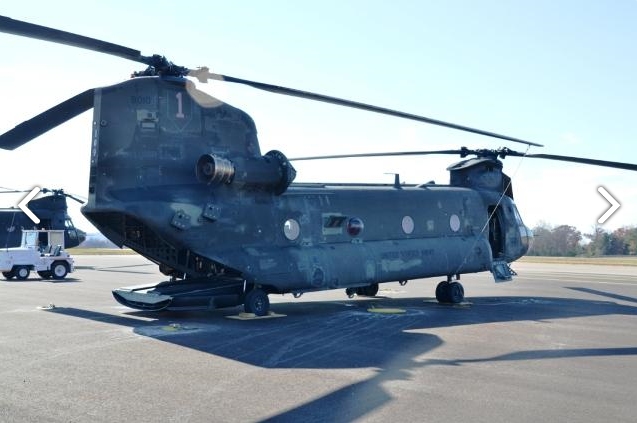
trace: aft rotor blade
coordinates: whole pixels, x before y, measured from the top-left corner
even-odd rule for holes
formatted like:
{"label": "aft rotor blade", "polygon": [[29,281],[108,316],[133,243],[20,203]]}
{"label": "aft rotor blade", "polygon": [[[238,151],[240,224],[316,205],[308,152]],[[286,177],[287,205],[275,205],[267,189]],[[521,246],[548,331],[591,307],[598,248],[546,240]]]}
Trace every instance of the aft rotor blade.
{"label": "aft rotor blade", "polygon": [[315,160],[332,159],[350,158],[373,157],[398,156],[423,155],[446,154],[457,155],[461,155],[465,152],[462,150],[439,150],[435,151],[421,151],[399,152],[370,153],[336,155],[314,156],[301,157],[287,159],[293,161]]}
{"label": "aft rotor blade", "polygon": [[[637,164],[601,160],[568,156],[545,154],[529,154],[517,153],[516,156],[520,156],[545,159],[579,163],[614,168],[628,170],[637,171]],[[508,155],[512,155],[509,152]]]}
{"label": "aft rotor blade", "polygon": [[77,47],[108,54],[135,61],[147,64],[148,58],[141,55],[140,51],[126,47],[92,38],[35,24],[9,18],[4,16],[0,16],[0,32],[12,34]]}
{"label": "aft rotor blade", "polygon": [[85,201],[82,200],[73,195],[65,193],[64,194],[65,196],[72,199],[73,200],[81,204],[85,204]]}
{"label": "aft rotor blade", "polygon": [[199,70],[191,70],[189,75],[198,78],[201,82],[209,79],[218,80],[247,85],[259,89],[279,94],[286,95],[348,107],[417,121],[477,134],[524,144],[541,147],[543,145],[532,142],[492,132],[453,123],[381,107],[344,99],[310,92],[269,84],[218,74],[208,72],[204,69]]}
{"label": "aft rotor blade", "polygon": [[51,193],[54,195],[62,196],[70,198],[80,203],[81,204],[85,204],[85,201],[81,200],[73,195],[67,193],[62,189],[52,189],[44,187],[41,190],[42,193]]}
{"label": "aft rotor blade", "polygon": [[0,148],[12,150],[28,142],[51,129],[92,108],[94,101],[94,90],[90,89],[53,107],[29,120],[22,123],[4,134],[0,135]]}

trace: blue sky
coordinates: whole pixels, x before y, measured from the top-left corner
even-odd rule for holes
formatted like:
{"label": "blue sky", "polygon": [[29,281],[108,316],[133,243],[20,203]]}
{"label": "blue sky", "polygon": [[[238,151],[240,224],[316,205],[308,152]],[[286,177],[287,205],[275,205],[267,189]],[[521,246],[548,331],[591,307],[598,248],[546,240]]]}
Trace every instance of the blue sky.
{"label": "blue sky", "polygon": [[[132,47],[145,54],[162,53],[174,62],[189,67],[208,66],[215,72],[359,101],[497,132],[546,145],[529,151],[636,163],[637,57],[637,0],[589,1],[331,1],[143,2],[104,1],[12,2],[0,6],[0,14]],[[199,87],[250,114],[257,124],[262,152],[277,148],[289,156],[411,150],[509,147],[524,152],[524,146],[419,123],[263,92],[248,87],[216,82]],[[0,68],[1,132],[86,89],[117,83],[143,67],[133,62],[75,48],[0,34],[3,63]],[[515,199],[522,216],[529,227],[541,222],[572,225],[587,233],[609,206],[596,190],[604,185],[623,205],[603,226],[608,229],[637,224],[637,173],[534,159],[506,158],[505,171],[513,178]],[[38,185],[86,196],[91,118],[90,111],[13,152],[0,151],[0,186],[23,189]],[[384,174],[398,172],[405,183],[448,182],[447,166],[460,158],[447,156],[439,157],[340,160],[296,164],[298,181],[390,182],[392,177]],[[91,229],[73,202],[70,210],[76,225]]]}

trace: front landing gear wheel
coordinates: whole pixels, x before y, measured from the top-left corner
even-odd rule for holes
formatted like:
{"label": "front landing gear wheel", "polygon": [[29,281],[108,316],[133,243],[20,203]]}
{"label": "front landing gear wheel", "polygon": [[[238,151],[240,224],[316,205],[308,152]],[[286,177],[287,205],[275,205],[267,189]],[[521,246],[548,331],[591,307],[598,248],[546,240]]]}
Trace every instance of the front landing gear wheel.
{"label": "front landing gear wheel", "polygon": [[454,304],[458,304],[462,302],[464,299],[464,289],[462,285],[458,282],[451,282],[449,285],[449,294],[450,302]]}
{"label": "front landing gear wheel", "polygon": [[448,303],[457,304],[461,303],[464,299],[464,289],[462,285],[458,282],[454,282],[442,281],[437,285],[436,292],[436,298],[438,302],[443,303]]}
{"label": "front landing gear wheel", "polygon": [[247,313],[252,313],[258,316],[264,316],[268,314],[269,310],[270,304],[268,296],[266,292],[259,288],[255,288],[247,293],[245,297],[244,306],[244,311]]}

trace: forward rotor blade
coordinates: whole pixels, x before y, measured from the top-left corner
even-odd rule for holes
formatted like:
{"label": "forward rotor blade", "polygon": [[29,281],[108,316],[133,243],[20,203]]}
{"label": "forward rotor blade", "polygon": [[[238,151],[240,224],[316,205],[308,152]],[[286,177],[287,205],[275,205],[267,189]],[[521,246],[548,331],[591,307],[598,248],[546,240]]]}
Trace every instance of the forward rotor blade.
{"label": "forward rotor blade", "polygon": [[287,159],[293,161],[315,160],[332,159],[350,158],[373,157],[398,156],[423,155],[443,154],[462,155],[464,151],[462,150],[439,150],[435,151],[422,151],[400,152],[369,153],[355,154],[332,155],[320,156],[313,156],[294,158]]}
{"label": "forward rotor blade", "polygon": [[53,107],[29,120],[22,123],[4,134],[0,135],[0,148],[12,150],[28,142],[51,129],[92,108],[94,100],[94,90],[90,89]]}
{"label": "forward rotor blade", "polygon": [[148,58],[141,55],[140,51],[115,44],[80,35],[47,27],[13,19],[4,16],[0,16],[0,32],[3,32],[26,37],[82,48],[112,55],[146,64],[148,64]]}
{"label": "forward rotor blade", "polygon": [[218,80],[247,85],[259,89],[279,94],[286,95],[348,107],[417,121],[477,134],[538,147],[542,147],[543,145],[528,141],[492,132],[456,124],[435,119],[363,103],[295,89],[248,80],[208,72],[205,68],[198,70],[190,70],[189,75],[197,78],[201,81],[205,81],[209,79]]}
{"label": "forward rotor blade", "polygon": [[547,154],[526,154],[513,151],[510,151],[505,154],[521,157],[525,157],[545,159],[572,162],[591,165],[621,169],[628,170],[637,171],[637,164],[601,160],[585,158]]}

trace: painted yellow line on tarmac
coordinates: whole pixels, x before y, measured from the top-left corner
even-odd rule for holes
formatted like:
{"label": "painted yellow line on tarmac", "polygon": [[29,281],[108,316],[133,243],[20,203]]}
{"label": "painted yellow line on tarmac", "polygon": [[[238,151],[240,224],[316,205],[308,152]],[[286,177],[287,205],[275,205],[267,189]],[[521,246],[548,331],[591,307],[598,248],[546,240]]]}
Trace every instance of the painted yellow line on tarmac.
{"label": "painted yellow line on tarmac", "polygon": [[236,315],[234,315],[226,316],[226,318],[238,320],[257,320],[264,319],[277,318],[286,317],[286,315],[282,314],[278,314],[273,312],[269,312],[269,314],[264,316],[258,316],[253,313],[243,313],[243,312]]}
{"label": "painted yellow line on tarmac", "polygon": [[407,311],[406,310],[398,308],[370,308],[366,310],[369,311],[367,312],[386,314],[399,314],[404,313]]}

